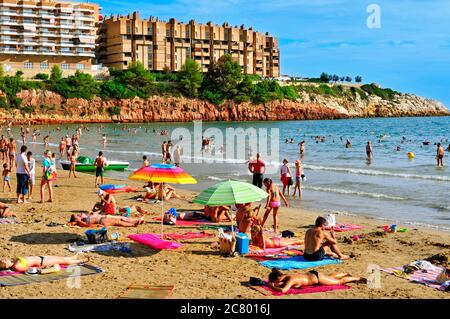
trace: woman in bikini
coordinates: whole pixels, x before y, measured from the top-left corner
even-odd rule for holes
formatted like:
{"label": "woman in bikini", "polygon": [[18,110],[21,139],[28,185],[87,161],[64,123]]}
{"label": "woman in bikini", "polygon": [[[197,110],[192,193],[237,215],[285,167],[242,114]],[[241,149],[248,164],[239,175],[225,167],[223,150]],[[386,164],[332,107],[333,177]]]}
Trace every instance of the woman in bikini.
{"label": "woman in bikini", "polygon": [[274,230],[276,234],[278,230],[278,210],[281,205],[280,198],[282,199],[286,207],[288,207],[288,203],[285,197],[277,185],[274,184],[271,179],[265,178],[263,182],[269,195],[266,204],[265,209],[266,209],[261,226],[265,226],[264,225],[271,211],[273,210]]}
{"label": "woman in bikini", "polygon": [[235,205],[237,209],[236,214],[236,222],[240,233],[244,233],[251,237],[251,228],[257,221],[258,216],[261,208],[261,205],[254,209],[252,207],[252,203],[248,203],[244,204],[237,204]]}
{"label": "woman in bikini", "polygon": [[160,184],[157,188],[157,199],[160,200],[164,200],[166,201],[172,198],[179,198],[181,197],[177,195],[174,188],[172,186],[165,184]]}
{"label": "woman in bikini", "polygon": [[278,268],[273,268],[271,273],[269,275],[269,287],[274,290],[282,293],[286,293],[292,288],[296,288],[298,289],[307,286],[312,286],[319,285],[328,286],[351,283],[351,282],[362,283],[368,282],[365,278],[352,276],[348,273],[334,273],[329,275],[313,270],[305,273],[288,275],[283,274]]}
{"label": "woman in bikini", "polygon": [[295,245],[302,245],[304,240],[297,238],[284,238],[280,236],[269,237],[265,236],[263,230],[262,226],[256,224],[251,227],[251,241],[252,245],[259,247],[264,250],[267,248],[281,248],[290,246]]}
{"label": "woman in bikini", "polygon": [[37,256],[17,257],[14,259],[4,259],[0,260],[0,270],[8,270],[20,272],[25,272],[29,270],[29,268],[34,267],[43,268],[52,266],[57,265],[77,265],[89,262],[88,256],[87,258],[79,259],[77,255],[70,257],[42,256]]}
{"label": "woman in bikini", "polygon": [[204,216],[208,219],[215,223],[219,223],[227,221],[231,222],[232,217],[231,216],[230,212],[231,208],[230,206],[216,206],[214,207],[206,205],[204,208]]}
{"label": "woman in bikini", "polygon": [[89,214],[81,213],[72,215],[70,220],[68,224],[70,226],[77,226],[89,228],[90,227],[110,226],[129,227],[136,227],[140,224],[144,223],[143,217],[139,218],[131,218],[120,216],[107,216],[96,214]]}

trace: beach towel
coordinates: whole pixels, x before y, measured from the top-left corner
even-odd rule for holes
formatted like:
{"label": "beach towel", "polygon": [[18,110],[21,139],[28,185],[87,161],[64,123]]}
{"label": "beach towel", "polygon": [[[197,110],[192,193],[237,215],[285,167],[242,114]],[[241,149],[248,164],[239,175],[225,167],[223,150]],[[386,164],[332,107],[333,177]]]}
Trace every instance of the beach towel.
{"label": "beach towel", "polygon": [[[214,224],[204,224],[206,225],[201,225],[197,228],[200,230],[218,230],[222,228],[225,232],[230,232],[232,231],[232,227],[228,225]],[[238,229],[235,225],[234,228],[234,232],[238,232]]]}
{"label": "beach towel", "polygon": [[328,257],[320,261],[306,261],[303,256],[297,256],[295,257],[287,258],[285,259],[271,260],[260,262],[261,265],[268,268],[278,268],[282,270],[301,269],[311,268],[323,266],[333,264],[339,264],[342,262],[337,259],[333,259]]}
{"label": "beach towel", "polygon": [[129,243],[123,242],[105,242],[107,243],[95,244],[86,244],[82,245],[75,243],[69,244],[67,248],[69,251],[77,253],[84,252],[102,252],[109,251],[113,250],[118,251],[130,253],[131,252],[130,245]]}
{"label": "beach towel", "polygon": [[128,186],[121,188],[117,188],[113,189],[105,190],[105,193],[111,194],[128,193],[133,192],[137,192],[139,190],[138,187],[135,187]]}
{"label": "beach towel", "polygon": [[216,235],[214,234],[202,232],[186,232],[188,233],[179,234],[173,233],[175,234],[164,234],[165,238],[172,240],[182,240],[191,239],[208,238],[213,237]]}
{"label": "beach towel", "polygon": [[20,224],[20,221],[15,217],[11,217],[13,218],[0,218],[0,224]]}
{"label": "beach towel", "polygon": [[12,286],[29,284],[36,283],[49,282],[53,281],[60,280],[72,277],[84,276],[98,274],[104,272],[102,269],[92,265],[81,265],[77,266],[73,265],[74,266],[62,267],[63,269],[56,273],[33,275],[29,275],[22,273],[5,271],[0,272],[0,286]]}
{"label": "beach towel", "polygon": [[355,230],[362,229],[363,227],[359,225],[355,225],[351,224],[339,223],[341,224],[336,224],[333,228],[329,227],[325,228],[328,230],[332,230],[331,229],[336,232],[345,232]]}
{"label": "beach towel", "polygon": [[264,261],[269,260],[284,259],[291,258],[294,256],[299,256],[303,255],[303,251],[298,250],[296,249],[292,249],[282,248],[282,250],[274,253],[269,252],[257,253],[251,253],[244,256],[247,257],[257,261]]}
{"label": "beach towel", "polygon": [[316,286],[303,287],[299,289],[295,288],[291,288],[290,290],[285,293],[279,292],[274,290],[267,286],[249,286],[253,289],[261,293],[266,296],[278,296],[291,295],[302,294],[319,293],[338,290],[347,290],[351,288],[350,286],[342,285],[334,285],[330,286],[318,285]]}
{"label": "beach towel", "polygon": [[[196,220],[177,220],[176,222],[176,226],[194,226],[211,223],[209,220],[203,219],[200,219]],[[161,222],[161,217],[155,217],[151,220],[153,220]]]}
{"label": "beach towel", "polygon": [[381,270],[397,277],[409,280],[413,282],[422,284],[432,288],[440,290],[441,284],[437,283],[435,280],[440,273],[441,273],[443,269],[442,267],[434,266],[435,268],[427,270],[427,272],[423,272],[420,270],[415,271],[410,274],[405,274],[402,267],[386,268]]}
{"label": "beach towel", "polygon": [[181,244],[168,241],[164,240],[160,238],[160,235],[150,234],[137,234],[133,235],[129,235],[128,238],[157,250],[166,250],[177,249],[181,247],[182,246]]}
{"label": "beach towel", "polygon": [[158,286],[136,285],[130,285],[117,299],[167,299],[174,290],[175,286]]}

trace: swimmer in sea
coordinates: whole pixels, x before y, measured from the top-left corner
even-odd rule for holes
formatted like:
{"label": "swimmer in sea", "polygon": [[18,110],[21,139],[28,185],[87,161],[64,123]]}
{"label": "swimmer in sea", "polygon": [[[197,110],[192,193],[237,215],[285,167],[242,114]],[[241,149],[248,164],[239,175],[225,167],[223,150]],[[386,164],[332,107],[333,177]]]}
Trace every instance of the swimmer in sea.
{"label": "swimmer in sea", "polygon": [[438,143],[437,146],[437,151],[436,155],[437,165],[438,167],[442,167],[444,166],[443,162],[444,154],[444,149],[440,143]]}
{"label": "swimmer in sea", "polygon": [[371,160],[373,156],[373,152],[371,143],[372,142],[368,141],[366,147],[366,151],[367,159],[370,161]]}

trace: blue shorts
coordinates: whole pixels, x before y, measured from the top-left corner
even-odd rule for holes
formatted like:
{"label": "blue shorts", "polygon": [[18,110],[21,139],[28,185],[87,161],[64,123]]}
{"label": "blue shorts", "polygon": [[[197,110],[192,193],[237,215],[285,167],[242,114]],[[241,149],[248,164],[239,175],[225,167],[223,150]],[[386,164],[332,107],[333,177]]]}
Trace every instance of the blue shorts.
{"label": "blue shorts", "polygon": [[27,195],[28,193],[29,178],[28,174],[22,174],[16,173],[17,181],[17,194]]}

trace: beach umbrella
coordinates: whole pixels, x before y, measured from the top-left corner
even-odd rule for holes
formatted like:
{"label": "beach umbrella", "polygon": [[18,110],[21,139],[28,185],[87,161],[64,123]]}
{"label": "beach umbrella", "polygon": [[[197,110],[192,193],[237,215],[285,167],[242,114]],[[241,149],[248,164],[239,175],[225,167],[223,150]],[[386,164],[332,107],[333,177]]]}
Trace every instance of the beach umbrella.
{"label": "beach umbrella", "polygon": [[[262,201],[260,200],[267,198],[268,194],[267,192],[249,183],[231,180],[229,180],[214,185],[206,189],[193,199],[193,202],[198,204],[212,206],[212,207],[216,206],[242,204]],[[232,230],[234,233],[233,220],[231,220]]]}
{"label": "beach umbrella", "polygon": [[[179,184],[196,184],[197,182],[192,176],[187,173],[181,168],[174,165],[168,164],[154,164],[149,166],[143,167],[139,169],[132,173],[129,177],[130,180],[144,181],[147,182],[160,183],[163,185],[160,187],[164,187],[164,183]],[[163,223],[164,215],[164,198],[161,201],[162,214],[161,227],[161,238],[163,238],[163,231],[164,227]]]}

